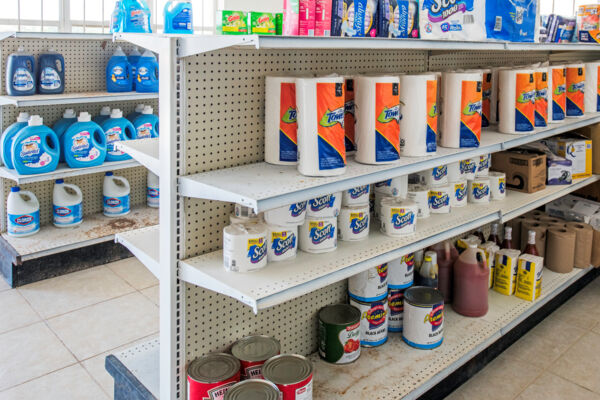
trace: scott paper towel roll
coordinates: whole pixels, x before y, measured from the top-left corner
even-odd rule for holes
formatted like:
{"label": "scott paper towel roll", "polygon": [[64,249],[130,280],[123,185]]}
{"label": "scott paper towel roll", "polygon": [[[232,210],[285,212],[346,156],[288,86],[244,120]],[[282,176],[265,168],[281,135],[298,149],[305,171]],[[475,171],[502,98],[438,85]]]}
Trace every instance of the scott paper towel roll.
{"label": "scott paper towel roll", "polygon": [[329,218],[338,217],[341,206],[342,192],[339,192],[327,195],[317,198],[309,200],[307,206],[307,211],[306,215],[309,217]]}
{"label": "scott paper towel roll", "polygon": [[308,176],[334,176],[343,174],[346,169],[345,134],[344,121],[344,105],[345,101],[344,88],[344,79],[340,77],[322,77],[318,78],[296,78],[296,94],[298,114],[298,171],[302,174]]}
{"label": "scott paper towel roll", "polygon": [[399,197],[406,198],[407,193],[408,189],[408,175],[402,176],[386,180],[386,181],[379,182],[374,185],[374,189],[376,193],[378,192],[390,195],[394,197]]}
{"label": "scott paper towel roll", "polygon": [[592,249],[594,232],[592,227],[587,224],[576,222],[567,222],[567,228],[576,231],[576,242],[575,251],[574,266],[578,268],[588,268],[591,264]]}
{"label": "scott paper towel roll", "polygon": [[471,180],[475,179],[478,166],[479,158],[474,158],[472,159],[462,160],[460,163],[461,179]]}
{"label": "scott paper towel roll", "polygon": [[344,77],[345,85],[345,94],[344,117],[345,142],[346,154],[354,154],[356,150],[355,135],[355,126],[356,122],[355,113],[354,77]]}
{"label": "scott paper towel roll", "polygon": [[506,174],[501,172],[491,171],[488,176],[490,184],[490,199],[493,201],[497,201],[504,200],[506,196]]}
{"label": "scott paper towel roll", "polygon": [[296,99],[295,78],[289,77],[279,77],[267,76],[265,79],[265,161],[271,164],[286,165],[297,164],[298,160],[297,151],[297,114]]}
{"label": "scott paper towel roll", "polygon": [[559,273],[568,273],[572,272],[574,265],[576,238],[576,234],[574,230],[563,228],[550,228],[547,232],[547,237],[545,265],[549,270]]}
{"label": "scott paper towel roll", "polygon": [[536,247],[538,251],[540,257],[544,257],[545,253],[547,236],[548,225],[546,224],[535,221],[525,221],[521,223],[521,238],[520,249],[523,250],[525,249],[528,243],[529,235],[529,231],[535,232],[536,243]]}
{"label": "scott paper towel roll", "polygon": [[444,105],[440,143],[442,147],[459,148],[466,148],[479,147],[481,136],[482,79],[482,73],[452,72],[445,72],[443,76],[442,80]]}
{"label": "scott paper towel roll", "polygon": [[600,62],[590,62],[585,64],[586,73],[585,76],[585,86],[586,88],[584,96],[585,102],[585,112],[600,112],[600,89],[599,82],[600,68]]}
{"label": "scott paper towel roll", "polygon": [[442,165],[419,173],[422,183],[426,185],[431,187],[438,186],[444,186],[448,184],[448,169],[446,165]]}
{"label": "scott paper towel roll", "polygon": [[399,123],[400,113],[399,76],[359,76],[354,79],[355,89],[356,118],[357,120],[355,133],[357,149],[355,157],[356,161],[366,164],[385,164],[397,161],[400,155],[400,132]]}
{"label": "scott paper towel roll", "polygon": [[436,153],[437,147],[438,114],[437,109],[437,77],[433,74],[419,74],[415,75],[400,75],[400,97],[402,118],[400,122],[400,147],[402,156],[415,157],[430,155]]}
{"label": "scott paper towel roll", "polygon": [[479,204],[489,203],[490,199],[490,178],[476,178],[476,179],[468,181],[468,203]]}
{"label": "scott paper towel roll", "polygon": [[370,185],[363,185],[343,191],[342,194],[342,206],[348,206],[369,204],[370,196]]}
{"label": "scott paper towel roll", "polygon": [[468,185],[467,180],[462,180],[460,181],[454,182],[450,184],[451,194],[451,199],[450,204],[451,208],[459,207],[463,207],[467,205],[467,199]]}
{"label": "scott paper towel roll", "polygon": [[549,66],[548,81],[548,85],[550,90],[548,109],[548,122],[551,123],[562,122],[566,117],[566,69],[564,65]]}
{"label": "scott paper towel roll", "polygon": [[298,226],[286,226],[268,225],[267,230],[267,238],[268,242],[267,251],[267,256],[268,262],[273,262],[282,261],[294,258],[296,256],[298,243]]}
{"label": "scott paper towel roll", "polygon": [[408,200],[400,200],[393,198],[387,198],[382,201],[381,208],[382,213],[381,224],[382,232],[389,236],[401,236],[414,233],[416,229],[418,208],[415,202]]}
{"label": "scott paper towel roll", "polygon": [[306,215],[307,203],[306,201],[303,202],[295,203],[288,206],[281,207],[271,210],[265,211],[264,216],[265,222],[270,225],[288,226],[291,225],[299,225],[303,224]]}
{"label": "scott paper towel roll", "polygon": [[486,154],[481,156],[480,155],[477,168],[476,177],[488,177],[491,166],[491,154]]}
{"label": "scott paper towel roll", "polygon": [[534,71],[530,69],[520,69],[518,70],[502,70],[499,74],[499,113],[500,117],[499,126],[499,131],[503,133],[515,134],[519,134],[531,132],[535,129],[535,103],[536,91],[535,86]]}
{"label": "scott paper towel roll", "polygon": [[420,185],[410,185],[408,189],[408,194],[406,198],[416,203],[418,207],[418,218],[430,218],[429,199],[429,190],[426,186]]}
{"label": "scott paper towel roll", "polygon": [[311,253],[322,253],[334,251],[337,249],[337,218],[319,218],[307,217],[303,225],[300,226],[299,231],[299,246],[301,250]]}
{"label": "scott paper towel roll", "polygon": [[233,272],[248,272],[260,269],[267,265],[267,227],[263,224],[258,224],[242,225],[236,224],[225,227],[223,233],[223,248],[224,266],[226,270]]}
{"label": "scott paper towel roll", "polygon": [[585,64],[580,63],[578,64],[571,64],[566,66],[566,85],[567,89],[566,94],[566,116],[574,118],[582,117],[585,112]]}
{"label": "scott paper towel roll", "polygon": [[542,67],[540,68],[535,68],[534,71],[535,87],[536,91],[535,104],[535,127],[546,127],[548,123],[548,102],[549,98],[548,73],[548,67]]}
{"label": "scott paper towel roll", "polygon": [[413,285],[414,279],[414,266],[415,262],[413,252],[397,259],[388,262],[388,289],[404,289]]}
{"label": "scott paper towel roll", "polygon": [[450,213],[451,209],[451,201],[452,193],[450,186],[430,187],[429,192],[429,209],[432,214],[446,214]]}
{"label": "scott paper towel roll", "polygon": [[482,127],[489,127],[491,123],[491,106],[493,86],[493,75],[491,69],[482,69]]}
{"label": "scott paper towel roll", "polygon": [[338,236],[341,241],[356,241],[366,239],[369,234],[370,215],[369,214],[369,204],[365,205],[359,205],[344,207],[342,208],[338,217]]}

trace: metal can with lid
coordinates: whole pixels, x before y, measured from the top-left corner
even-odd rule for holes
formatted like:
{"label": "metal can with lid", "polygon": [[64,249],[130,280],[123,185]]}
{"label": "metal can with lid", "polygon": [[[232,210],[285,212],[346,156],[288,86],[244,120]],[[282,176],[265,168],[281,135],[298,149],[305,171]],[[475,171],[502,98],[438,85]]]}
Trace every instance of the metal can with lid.
{"label": "metal can with lid", "polygon": [[386,295],[383,299],[377,301],[367,302],[363,302],[350,298],[350,304],[358,308],[361,312],[360,343],[362,347],[376,347],[385,343],[388,338],[388,321],[389,309]]}
{"label": "metal can with lid", "polygon": [[361,315],[360,310],[353,306],[348,304],[328,305],[321,309],[318,314],[319,324],[319,354],[321,358],[328,362],[335,364],[347,364],[355,361],[360,355],[360,319]]}
{"label": "metal can with lid", "polygon": [[240,381],[240,363],[236,358],[229,354],[219,353],[214,353],[196,359],[190,363],[187,369],[188,385],[188,400],[222,399],[229,388]]}
{"label": "metal can with lid", "polygon": [[241,365],[241,380],[254,379],[263,379],[262,370],[263,364],[270,358],[280,353],[280,344],[278,340],[267,336],[251,336],[239,340],[233,345],[231,351],[234,357],[240,361]]}
{"label": "metal can with lid", "polygon": [[281,393],[275,384],[265,380],[259,379],[250,379],[233,385],[227,392],[222,400],[280,400]]}
{"label": "metal can with lid", "polygon": [[421,286],[416,286],[405,290],[404,296],[403,340],[410,346],[420,349],[432,349],[441,345],[443,340],[443,333],[444,329],[443,324],[444,304],[443,295],[437,289]]}
{"label": "metal can with lid", "polygon": [[388,332],[402,332],[403,328],[404,300],[404,293],[406,289],[389,289],[388,296],[389,315],[388,322]]}
{"label": "metal can with lid", "polygon": [[313,367],[310,361],[306,358],[300,355],[295,355],[285,354],[273,357],[266,361],[263,367],[263,374],[265,379],[275,384],[282,393],[280,400],[312,400],[313,382]]}

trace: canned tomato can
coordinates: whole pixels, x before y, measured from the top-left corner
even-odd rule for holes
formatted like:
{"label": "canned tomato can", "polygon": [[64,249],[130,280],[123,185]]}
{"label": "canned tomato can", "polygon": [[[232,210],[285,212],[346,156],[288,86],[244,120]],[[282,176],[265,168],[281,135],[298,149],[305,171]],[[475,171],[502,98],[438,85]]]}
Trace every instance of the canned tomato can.
{"label": "canned tomato can", "polygon": [[418,286],[407,289],[404,294],[403,340],[410,346],[420,349],[432,349],[441,345],[443,341],[443,330],[444,304],[443,295],[438,290],[428,287]]}
{"label": "canned tomato can", "polygon": [[188,400],[222,399],[229,388],[240,381],[240,362],[233,356],[229,354],[220,353],[217,353],[198,358],[191,362],[187,369],[188,383]]}
{"label": "canned tomato can", "polygon": [[415,264],[414,253],[410,253],[388,263],[388,289],[404,289],[413,285],[414,279],[414,266]]}
{"label": "canned tomato can", "polygon": [[388,328],[388,332],[402,332],[403,328],[404,300],[404,295],[405,289],[390,289],[388,292],[388,305],[389,309]]}
{"label": "canned tomato can", "polygon": [[281,392],[280,400],[312,400],[313,382],[313,367],[310,361],[306,358],[302,356],[285,354],[276,356],[269,359],[263,366],[263,374],[265,379],[275,384]]}
{"label": "canned tomato can", "polygon": [[252,379],[263,379],[262,370],[263,364],[270,358],[280,353],[280,344],[278,340],[267,336],[250,336],[237,341],[232,347],[231,351],[234,357],[240,361],[241,367],[241,380]]}
{"label": "canned tomato can", "polygon": [[386,295],[383,299],[371,302],[363,302],[350,298],[350,304],[359,309],[361,313],[360,336],[360,344],[364,347],[376,347],[385,343],[388,338],[388,319],[389,309]]}
{"label": "canned tomato can", "polygon": [[370,268],[366,271],[364,271],[349,278],[348,282],[349,294],[351,298],[364,302],[369,302],[379,300],[386,297],[388,289],[388,264],[382,264],[382,265]]}
{"label": "canned tomato can", "polygon": [[275,384],[265,380],[259,379],[250,379],[233,385],[227,392],[223,400],[280,400],[281,393]]}
{"label": "canned tomato can", "polygon": [[319,312],[319,354],[321,358],[328,362],[335,364],[347,364],[355,361],[360,355],[360,321],[361,315],[360,310],[353,306],[348,304],[338,304],[324,307]]}

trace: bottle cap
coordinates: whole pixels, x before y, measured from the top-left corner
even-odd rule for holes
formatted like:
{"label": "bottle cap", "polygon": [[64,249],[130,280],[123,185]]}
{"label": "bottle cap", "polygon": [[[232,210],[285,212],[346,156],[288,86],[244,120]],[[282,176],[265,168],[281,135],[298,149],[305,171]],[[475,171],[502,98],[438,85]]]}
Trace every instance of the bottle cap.
{"label": "bottle cap", "polygon": [[142,114],[147,115],[151,115],[153,112],[153,108],[150,106],[145,106],[142,112]]}
{"label": "bottle cap", "polygon": [[57,184],[62,184],[64,183],[64,179],[58,179],[54,182]]}
{"label": "bottle cap", "polygon": [[109,106],[105,106],[101,108],[100,115],[105,116],[109,116],[111,113],[111,108]]}
{"label": "bottle cap", "polygon": [[113,172],[111,171],[109,171],[105,173],[105,176],[113,176]]}
{"label": "bottle cap", "polygon": [[114,56],[122,56],[126,57],[126,56],[121,47],[119,46],[115,49]]}
{"label": "bottle cap", "polygon": [[145,50],[143,54],[142,55],[143,58],[151,58],[155,60],[156,60],[154,53],[149,50]]}
{"label": "bottle cap", "polygon": [[140,54],[139,50],[137,46],[135,47],[134,47],[130,54],[130,56],[141,56],[141,52]]}
{"label": "bottle cap", "polygon": [[479,246],[475,243],[468,243],[468,247],[473,249],[477,249],[478,247]]}
{"label": "bottle cap", "polygon": [[66,109],[63,114],[63,118],[69,119],[76,118],[76,114],[74,110],[72,109]]}
{"label": "bottle cap", "polygon": [[17,122],[28,122],[30,115],[29,117],[29,113],[23,112],[21,112],[17,118]]}
{"label": "bottle cap", "polygon": [[135,112],[142,113],[145,107],[145,105],[143,104],[137,104],[135,108]]}
{"label": "bottle cap", "polygon": [[77,121],[82,122],[90,122],[92,119],[92,117],[89,112],[86,112],[84,111],[79,113],[79,118],[77,118]]}
{"label": "bottle cap", "polygon": [[34,115],[30,117],[28,122],[28,126],[39,126],[43,125],[43,119],[41,116],[37,115]]}
{"label": "bottle cap", "polygon": [[11,192],[16,193],[16,192],[20,192],[20,187],[18,186],[13,186],[15,187],[11,187]]}
{"label": "bottle cap", "polygon": [[113,109],[110,115],[110,117],[111,119],[122,118],[123,114],[121,110],[119,109]]}
{"label": "bottle cap", "polygon": [[425,255],[424,261],[427,262],[431,262],[432,260],[431,256],[427,255],[426,257]]}

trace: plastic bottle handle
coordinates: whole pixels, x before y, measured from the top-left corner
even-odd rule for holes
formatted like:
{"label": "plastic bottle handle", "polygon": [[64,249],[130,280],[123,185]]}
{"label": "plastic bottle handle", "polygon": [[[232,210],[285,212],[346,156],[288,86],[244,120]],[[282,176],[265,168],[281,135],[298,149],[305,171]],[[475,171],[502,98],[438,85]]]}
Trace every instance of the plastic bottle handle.
{"label": "plastic bottle handle", "polygon": [[485,253],[482,249],[477,249],[477,253],[481,255],[481,261],[478,260],[478,263],[481,269],[485,269],[487,266],[486,258]]}
{"label": "plastic bottle handle", "polygon": [[128,181],[125,178],[117,176],[113,176],[113,180],[119,181],[129,190],[130,190],[130,186]]}
{"label": "plastic bottle handle", "polygon": [[26,203],[32,203],[36,206],[35,207],[39,209],[39,202],[35,196],[35,195],[33,192],[29,191],[25,191],[21,190],[19,193],[22,195],[28,196],[31,199]]}
{"label": "plastic bottle handle", "polygon": [[54,146],[54,148],[50,149],[49,148],[49,153],[50,153],[55,156],[58,157],[60,156],[60,142],[56,134],[52,135],[49,135]]}
{"label": "plastic bottle handle", "polygon": [[68,188],[74,191],[78,196],[82,198],[83,196],[81,189],[77,186],[72,184],[65,184],[67,183],[63,184],[65,188]]}

